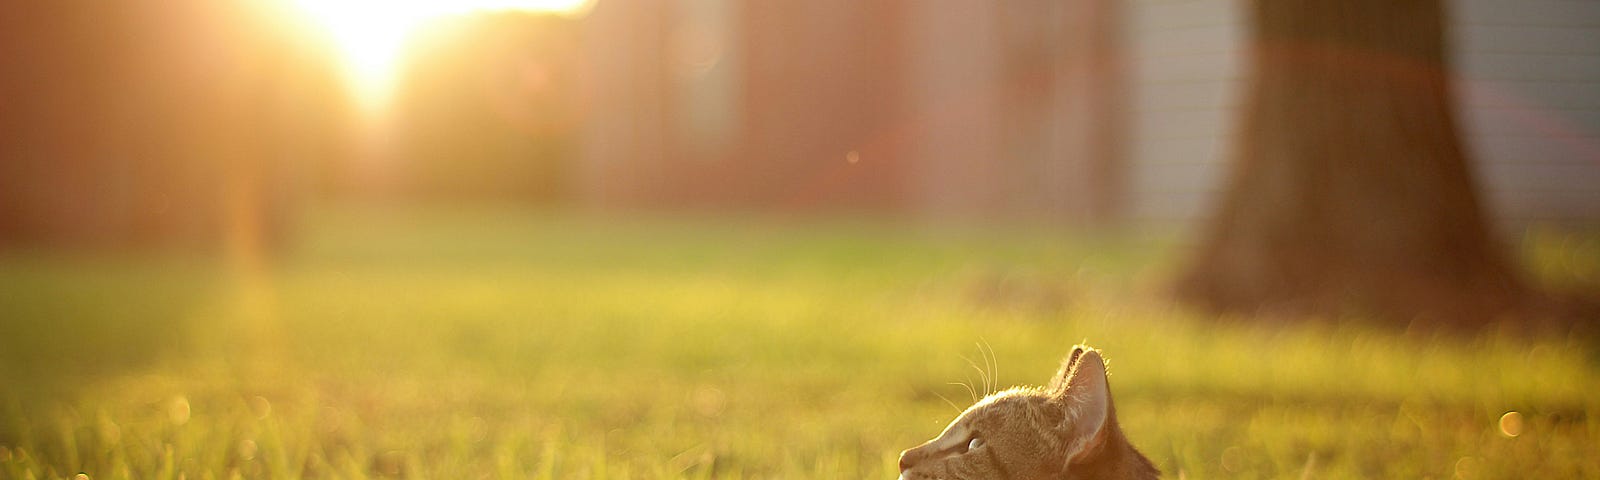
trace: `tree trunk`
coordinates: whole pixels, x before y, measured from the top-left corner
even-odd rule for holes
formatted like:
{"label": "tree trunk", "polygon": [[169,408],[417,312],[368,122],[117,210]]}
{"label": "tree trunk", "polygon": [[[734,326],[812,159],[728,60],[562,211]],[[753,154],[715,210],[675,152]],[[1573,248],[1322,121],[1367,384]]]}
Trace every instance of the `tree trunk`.
{"label": "tree trunk", "polygon": [[1257,0],[1251,7],[1255,29],[1251,81],[1242,115],[1228,187],[1195,255],[1176,286],[1179,296],[1215,310],[1252,312],[1264,309],[1302,314],[1365,314],[1393,320],[1469,325],[1489,321],[1521,303],[1523,289],[1499,244],[1492,240],[1456,130],[1445,55],[1441,0]]}

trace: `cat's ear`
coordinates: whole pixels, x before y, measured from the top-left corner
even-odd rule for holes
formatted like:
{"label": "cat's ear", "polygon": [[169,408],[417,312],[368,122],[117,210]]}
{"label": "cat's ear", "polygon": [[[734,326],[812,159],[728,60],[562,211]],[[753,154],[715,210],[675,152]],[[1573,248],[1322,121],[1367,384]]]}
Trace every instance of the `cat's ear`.
{"label": "cat's ear", "polygon": [[1072,371],[1082,354],[1093,349],[1083,345],[1078,345],[1073,348],[1071,353],[1066,357],[1058,371],[1052,379],[1047,389],[1053,393],[1058,393],[1064,390],[1068,384]]}
{"label": "cat's ear", "polygon": [[1063,375],[1059,375],[1061,388],[1056,390],[1054,381],[1050,391],[1054,400],[1066,411],[1060,432],[1068,448],[1067,456],[1069,462],[1079,460],[1096,449],[1099,443],[1110,414],[1111,404],[1104,361],[1098,352],[1084,347],[1081,352],[1076,348],[1064,369],[1070,370]]}

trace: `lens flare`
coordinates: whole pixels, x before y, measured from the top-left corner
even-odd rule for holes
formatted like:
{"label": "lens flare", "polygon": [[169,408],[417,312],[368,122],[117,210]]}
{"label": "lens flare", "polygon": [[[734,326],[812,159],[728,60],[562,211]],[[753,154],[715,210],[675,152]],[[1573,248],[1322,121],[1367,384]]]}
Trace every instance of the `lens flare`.
{"label": "lens flare", "polygon": [[509,10],[543,12],[579,16],[586,12],[594,0],[488,0],[398,1],[366,0],[292,0],[297,8],[324,32],[344,64],[348,81],[359,103],[367,109],[377,109],[387,101],[393,89],[398,67],[404,56],[406,41],[430,22],[442,17],[476,12]]}

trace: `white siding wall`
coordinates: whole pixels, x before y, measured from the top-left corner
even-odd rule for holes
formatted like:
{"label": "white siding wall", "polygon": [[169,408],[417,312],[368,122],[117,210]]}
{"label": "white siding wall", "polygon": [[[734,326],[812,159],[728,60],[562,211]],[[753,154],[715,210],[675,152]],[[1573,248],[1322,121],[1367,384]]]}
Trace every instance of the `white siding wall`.
{"label": "white siding wall", "polygon": [[1477,174],[1487,201],[1504,226],[1543,221],[1600,221],[1600,1],[1496,0],[1457,0],[1451,3],[1453,58],[1459,77],[1457,86],[1461,107],[1463,137],[1476,162]]}
{"label": "white siding wall", "polygon": [[1129,49],[1131,123],[1126,210],[1131,221],[1140,224],[1171,224],[1191,221],[1206,214],[1225,174],[1226,157],[1233,128],[1232,114],[1237,105],[1244,64],[1241,50],[1249,35],[1240,0],[1140,0],[1129,3],[1126,30]]}
{"label": "white siding wall", "polygon": [[[1452,31],[1453,61],[1457,70],[1462,132],[1489,208],[1503,227],[1542,221],[1600,222],[1600,1],[1506,0],[1447,0]],[[1245,64],[1242,56],[1249,34],[1243,0],[1138,0],[1130,3],[1127,32],[1131,55],[1133,125],[1127,202],[1130,219],[1139,224],[1180,225],[1198,220],[1211,209],[1213,196],[1220,190],[1232,136],[1233,114],[1239,103]]]}

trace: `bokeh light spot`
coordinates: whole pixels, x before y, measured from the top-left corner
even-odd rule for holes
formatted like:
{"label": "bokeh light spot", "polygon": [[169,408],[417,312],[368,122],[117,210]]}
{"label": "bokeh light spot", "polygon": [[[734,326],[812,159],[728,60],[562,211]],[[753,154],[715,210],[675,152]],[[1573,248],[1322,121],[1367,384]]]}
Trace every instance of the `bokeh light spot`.
{"label": "bokeh light spot", "polygon": [[240,442],[238,448],[239,459],[247,461],[253,460],[258,450],[258,446],[253,440],[245,439]]}
{"label": "bokeh light spot", "polygon": [[700,386],[693,391],[691,395],[690,402],[695,412],[702,416],[710,418],[719,416],[724,411],[727,401],[726,394],[720,389],[710,386]]}
{"label": "bokeh light spot", "polygon": [[1245,453],[1242,448],[1236,446],[1225,449],[1222,453],[1221,458],[1221,465],[1223,469],[1229,472],[1239,472],[1244,469]]}
{"label": "bokeh light spot", "polygon": [[1475,457],[1462,457],[1455,463],[1454,472],[1454,478],[1463,479],[1476,478],[1481,470],[1482,459]]}
{"label": "bokeh light spot", "polygon": [[183,396],[176,396],[169,404],[167,413],[170,421],[175,425],[184,425],[189,421],[192,413],[189,401]]}
{"label": "bokeh light spot", "polygon": [[261,396],[254,396],[248,400],[249,407],[251,411],[257,419],[265,419],[270,415],[272,407],[270,402],[265,398]]}
{"label": "bokeh light spot", "polygon": [[1499,422],[1500,433],[1507,437],[1517,437],[1523,432],[1525,424],[1523,417],[1518,411],[1509,411],[1500,417]]}

